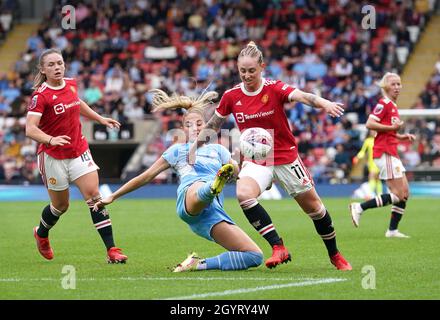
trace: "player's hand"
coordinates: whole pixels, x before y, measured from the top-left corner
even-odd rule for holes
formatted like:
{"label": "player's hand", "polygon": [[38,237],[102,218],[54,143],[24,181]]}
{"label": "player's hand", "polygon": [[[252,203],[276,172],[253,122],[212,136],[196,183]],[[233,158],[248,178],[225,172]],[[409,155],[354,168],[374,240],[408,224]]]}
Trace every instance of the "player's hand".
{"label": "player's hand", "polygon": [[111,118],[102,117],[100,121],[100,124],[104,125],[109,128],[112,129],[119,129],[121,125],[119,122]]}
{"label": "player's hand", "polygon": [[61,146],[65,145],[70,144],[71,139],[70,137],[66,135],[64,135],[60,136],[52,137],[49,142],[49,145],[52,146]]}
{"label": "player's hand", "polygon": [[102,199],[95,204],[93,208],[93,211],[96,212],[100,209],[104,207],[109,204],[111,204],[114,200],[113,196],[110,196],[103,199]]}
{"label": "player's hand", "polygon": [[400,128],[404,125],[404,121],[400,120],[396,120],[398,121],[394,121],[391,125],[391,126],[393,130],[393,131],[397,131],[401,129]]}
{"label": "player's hand", "polygon": [[343,115],[344,113],[343,104],[341,103],[332,102],[327,100],[325,100],[323,104],[323,109],[332,117],[339,117]]}
{"label": "player's hand", "polygon": [[412,142],[416,140],[416,136],[412,134],[406,133],[408,134],[404,134],[404,139],[408,140],[408,141]]}
{"label": "player's hand", "polygon": [[[229,180],[229,182],[230,182],[238,180],[238,176],[241,169],[241,166],[238,164],[239,163],[232,158],[231,158],[230,162],[234,167],[234,173]],[[237,147],[236,149],[238,149]]]}

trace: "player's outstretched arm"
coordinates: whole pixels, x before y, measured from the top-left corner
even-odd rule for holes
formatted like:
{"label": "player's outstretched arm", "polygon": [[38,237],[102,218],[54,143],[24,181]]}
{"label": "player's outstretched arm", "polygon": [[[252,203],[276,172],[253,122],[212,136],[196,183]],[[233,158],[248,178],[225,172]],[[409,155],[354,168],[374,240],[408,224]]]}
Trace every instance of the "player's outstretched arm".
{"label": "player's outstretched arm", "polygon": [[342,108],[343,104],[330,101],[314,94],[309,93],[302,91],[296,88],[290,95],[290,101],[295,101],[303,103],[309,105],[313,107],[324,109],[330,116],[335,117],[339,117],[343,115],[344,109]]}
{"label": "player's outstretched arm", "polygon": [[416,140],[416,136],[412,134],[407,133],[405,134],[396,134],[396,138],[399,140],[404,141],[408,140],[408,141],[412,142]]}
{"label": "player's outstretched arm", "polygon": [[90,108],[85,102],[80,99],[80,114],[85,117],[89,119],[97,122],[111,129],[116,128],[118,129],[120,127],[120,123],[117,121],[111,118],[103,117]]}
{"label": "player's outstretched arm", "polygon": [[96,203],[94,207],[95,211],[111,203],[120,197],[135,190],[148,183],[152,181],[156,176],[170,167],[169,163],[161,156],[153,165],[141,174],[135,177],[130,180],[109,196]]}

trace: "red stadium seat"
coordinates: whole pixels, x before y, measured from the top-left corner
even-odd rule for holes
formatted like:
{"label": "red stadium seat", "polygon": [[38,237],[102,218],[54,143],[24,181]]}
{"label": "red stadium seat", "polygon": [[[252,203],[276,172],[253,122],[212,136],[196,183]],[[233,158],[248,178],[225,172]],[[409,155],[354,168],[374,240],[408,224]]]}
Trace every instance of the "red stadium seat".
{"label": "red stadium seat", "polygon": [[127,48],[128,51],[134,53],[137,51],[138,47],[137,43],[130,42]]}
{"label": "red stadium seat", "polygon": [[300,19],[298,23],[299,25],[299,30],[303,30],[304,29],[306,25],[311,26],[313,25],[313,20],[309,19]]}
{"label": "red stadium seat", "polygon": [[278,36],[278,31],[279,33],[278,29],[270,29],[266,31],[265,37],[266,39],[270,39],[277,38]]}
{"label": "red stadium seat", "polygon": [[110,60],[115,56],[111,53],[106,53],[105,55],[104,53],[103,60],[103,65],[106,67],[104,68],[108,68]]}
{"label": "red stadium seat", "polygon": [[302,14],[303,16],[304,11],[305,10],[301,8],[297,8],[296,10],[295,8],[295,14],[298,22],[299,20],[300,22],[301,18]]}
{"label": "red stadium seat", "polygon": [[257,19],[250,19],[246,21],[247,28],[248,27],[254,27],[256,25]]}
{"label": "red stadium seat", "polygon": [[385,36],[389,29],[388,27],[379,27],[377,31],[378,37],[382,39]]}
{"label": "red stadium seat", "polygon": [[313,150],[313,154],[316,160],[318,160],[323,156],[327,153],[326,152],[324,148],[314,148]]}

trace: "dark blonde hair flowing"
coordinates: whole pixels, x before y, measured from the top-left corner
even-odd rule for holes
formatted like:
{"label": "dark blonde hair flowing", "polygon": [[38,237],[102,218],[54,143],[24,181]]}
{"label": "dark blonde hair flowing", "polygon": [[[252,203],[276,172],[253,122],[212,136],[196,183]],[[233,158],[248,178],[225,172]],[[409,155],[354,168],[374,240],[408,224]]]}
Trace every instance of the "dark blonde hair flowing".
{"label": "dark blonde hair flowing", "polygon": [[153,112],[160,111],[169,110],[173,110],[181,108],[185,109],[189,113],[195,112],[203,115],[206,106],[211,104],[212,100],[218,97],[218,93],[214,91],[210,91],[202,93],[199,97],[195,98],[191,98],[186,96],[180,96],[175,94],[170,97],[167,93],[162,90],[158,89],[154,89],[149,91],[154,94],[152,103],[153,107]]}

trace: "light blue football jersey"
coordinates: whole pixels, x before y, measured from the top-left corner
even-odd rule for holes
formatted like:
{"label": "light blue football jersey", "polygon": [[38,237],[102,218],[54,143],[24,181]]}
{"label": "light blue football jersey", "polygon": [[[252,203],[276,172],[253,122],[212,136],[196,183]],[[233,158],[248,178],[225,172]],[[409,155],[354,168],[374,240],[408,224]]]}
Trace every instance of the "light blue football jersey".
{"label": "light blue football jersey", "polygon": [[186,143],[184,144],[174,144],[165,151],[162,156],[178,174],[180,182],[177,192],[178,193],[184,188],[198,180],[207,181],[214,179],[215,175],[222,165],[229,163],[231,156],[230,152],[226,148],[219,144],[206,144],[196,150],[196,160],[194,165],[188,165],[188,154],[192,143]]}

